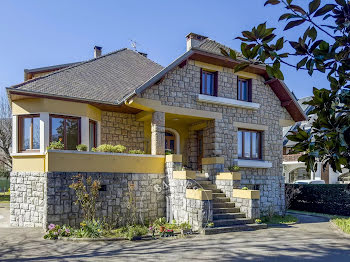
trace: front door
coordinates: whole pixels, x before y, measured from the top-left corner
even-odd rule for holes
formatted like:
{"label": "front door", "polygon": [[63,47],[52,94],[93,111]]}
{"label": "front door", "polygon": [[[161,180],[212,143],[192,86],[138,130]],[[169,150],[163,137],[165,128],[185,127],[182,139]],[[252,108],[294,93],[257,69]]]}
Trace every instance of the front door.
{"label": "front door", "polygon": [[173,154],[177,151],[174,150],[176,150],[175,145],[175,135],[172,133],[167,131],[166,133],[165,131],[165,151],[170,153]]}
{"label": "front door", "polygon": [[203,131],[201,130],[199,131],[197,131],[197,160],[198,170],[201,170],[202,168],[203,149]]}

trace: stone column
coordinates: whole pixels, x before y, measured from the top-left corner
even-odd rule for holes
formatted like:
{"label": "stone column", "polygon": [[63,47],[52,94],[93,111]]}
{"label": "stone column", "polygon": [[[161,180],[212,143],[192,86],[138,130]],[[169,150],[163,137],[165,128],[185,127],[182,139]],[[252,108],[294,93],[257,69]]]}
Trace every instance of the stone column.
{"label": "stone column", "polygon": [[151,127],[151,154],[154,155],[164,155],[165,153],[165,113],[163,112],[153,112],[152,116]]}

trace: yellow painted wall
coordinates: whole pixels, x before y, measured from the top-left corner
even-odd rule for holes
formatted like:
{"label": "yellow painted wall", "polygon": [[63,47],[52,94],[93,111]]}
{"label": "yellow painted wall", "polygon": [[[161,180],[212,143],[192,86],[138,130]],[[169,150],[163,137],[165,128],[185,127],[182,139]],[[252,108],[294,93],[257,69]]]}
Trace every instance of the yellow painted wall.
{"label": "yellow painted wall", "polygon": [[26,156],[13,156],[12,170],[14,171],[29,172],[45,172],[45,155],[28,155]]}
{"label": "yellow painted wall", "polygon": [[110,154],[86,153],[54,152],[49,152],[45,155],[13,156],[13,171],[54,172],[103,172],[126,173],[153,173],[164,174],[165,156],[143,156]]}
{"label": "yellow painted wall", "polygon": [[101,121],[101,110],[95,107],[88,104],[82,103],[59,100],[50,99],[42,98],[30,98],[26,99],[17,100],[12,102],[12,111],[13,115],[27,114],[43,112],[47,112],[56,114],[60,114],[76,116],[85,116],[97,121]]}
{"label": "yellow painted wall", "polygon": [[128,173],[164,173],[165,157],[163,156],[155,157],[126,155],[108,154],[97,154],[77,153],[47,152],[48,158],[47,171],[72,172],[105,172]]}

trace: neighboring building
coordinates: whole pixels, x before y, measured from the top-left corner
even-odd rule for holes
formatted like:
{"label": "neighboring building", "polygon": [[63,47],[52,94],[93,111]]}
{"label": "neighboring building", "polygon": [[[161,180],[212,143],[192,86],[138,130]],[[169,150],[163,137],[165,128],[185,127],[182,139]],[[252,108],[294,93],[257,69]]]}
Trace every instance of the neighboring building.
{"label": "neighboring building", "polygon": [[[290,131],[295,131],[299,127],[309,131],[312,125],[312,121],[315,119],[316,115],[310,115],[307,121],[298,122],[293,125],[283,128],[283,173],[285,177],[285,183],[292,183],[297,180],[324,180],[326,184],[332,184],[339,183],[338,178],[341,174],[345,178],[347,173],[350,171],[345,168],[343,173],[335,172],[328,164],[325,169],[321,163],[317,163],[317,171],[313,172],[306,172],[306,166],[304,162],[299,162],[298,159],[303,153],[295,154],[288,154],[290,150],[295,144],[295,142],[291,141],[286,137]],[[309,105],[303,104],[311,99],[311,97],[306,97],[298,100],[300,106],[304,111],[306,115],[311,111],[313,107]]]}
{"label": "neighboring building", "polygon": [[[226,47],[206,37],[192,33],[187,36],[187,51],[165,68],[150,60],[143,54],[127,49],[123,49],[31,79],[8,89],[13,111],[13,171],[11,177],[11,225],[16,226],[44,226],[48,223],[78,224],[81,219],[78,207],[72,204],[73,195],[68,186],[73,175],[79,173],[101,179],[104,188],[101,192],[101,215],[110,217],[126,215],[125,195],[131,185],[143,210],[139,211],[146,220],[166,215],[180,222],[188,221],[195,227],[202,227],[205,221],[214,221],[216,225],[224,226],[251,223],[252,219],[271,211],[281,214],[285,212],[284,193],[284,179],[282,175],[282,128],[304,120],[306,116],[290,91],[282,81],[269,78],[264,66],[251,65],[241,72],[234,73],[233,69],[240,61],[221,56],[220,47]],[[76,151],[76,146],[81,143],[91,148],[104,144],[122,144],[129,150],[141,149],[146,154],[116,154]],[[197,191],[190,191],[186,183],[188,179],[193,179],[208,190],[206,198]],[[66,150],[46,150],[47,145],[62,138]],[[225,170],[232,165],[238,165],[241,169],[239,173],[230,173]],[[242,192],[237,188],[247,186],[250,190]],[[166,150],[176,154],[165,157]],[[179,171],[183,166],[187,166],[187,171]],[[166,182],[170,187],[163,187]]]}

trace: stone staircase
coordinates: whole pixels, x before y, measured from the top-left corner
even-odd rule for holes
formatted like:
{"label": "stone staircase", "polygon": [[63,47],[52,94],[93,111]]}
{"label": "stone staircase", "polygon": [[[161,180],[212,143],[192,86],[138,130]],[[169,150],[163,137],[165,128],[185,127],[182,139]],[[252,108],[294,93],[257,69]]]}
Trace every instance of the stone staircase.
{"label": "stone staircase", "polygon": [[197,173],[196,178],[196,183],[204,189],[212,191],[213,201],[213,219],[214,227],[210,228],[204,228],[202,233],[206,235],[222,233],[242,231],[249,231],[259,229],[263,229],[267,228],[267,224],[256,224],[253,219],[246,218],[245,213],[240,212],[240,208],[235,207],[235,203],[230,201],[230,199],[207,178],[203,175],[205,174]]}

